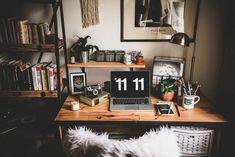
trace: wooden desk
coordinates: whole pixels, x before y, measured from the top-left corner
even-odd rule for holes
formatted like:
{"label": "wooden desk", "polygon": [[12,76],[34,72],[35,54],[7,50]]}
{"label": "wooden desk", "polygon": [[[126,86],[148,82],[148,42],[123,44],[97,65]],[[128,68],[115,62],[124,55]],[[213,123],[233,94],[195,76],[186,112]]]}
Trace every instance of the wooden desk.
{"label": "wooden desk", "polygon": [[[200,103],[196,104],[195,108],[190,110],[186,110],[179,105],[178,108],[179,108],[180,116],[177,114],[175,106],[173,109],[175,112],[175,116],[162,116],[156,115],[156,111],[148,112],[110,112],[108,109],[109,99],[93,107],[91,107],[80,102],[80,109],[76,111],[71,111],[71,98],[78,99],[75,97],[69,96],[61,108],[56,117],[55,122],[59,125],[60,140],[62,140],[63,131],[63,126],[71,124],[80,125],[92,126],[94,125],[100,127],[100,128],[106,125],[112,126],[119,125],[123,125],[126,127],[130,127],[134,124],[139,126],[131,130],[133,134],[140,130],[144,128],[150,128],[155,126],[164,125],[182,125],[211,127],[216,130],[217,137],[215,141],[218,148],[219,139],[221,128],[227,122],[219,113],[215,111],[210,103],[205,99],[201,97]],[[116,132],[121,131],[118,126],[110,130],[115,130]],[[152,98],[152,103],[155,103],[159,100],[153,97]],[[108,129],[104,129],[105,131],[109,131]]]}

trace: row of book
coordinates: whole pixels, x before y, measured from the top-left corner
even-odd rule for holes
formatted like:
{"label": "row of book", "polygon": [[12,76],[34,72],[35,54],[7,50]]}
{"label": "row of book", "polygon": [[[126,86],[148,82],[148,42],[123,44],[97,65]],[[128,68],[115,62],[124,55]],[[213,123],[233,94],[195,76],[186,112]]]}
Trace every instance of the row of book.
{"label": "row of book", "polygon": [[38,90],[51,91],[55,91],[57,88],[57,75],[56,64],[55,64],[51,62],[47,62],[39,63],[31,65],[32,64],[27,63],[21,59],[10,59],[5,57],[1,57],[0,60],[0,90]]}
{"label": "row of book", "polygon": [[9,18],[4,18],[0,19],[0,44],[44,44],[51,43],[52,37],[53,37],[50,30],[49,29],[49,24],[45,22],[46,23],[32,23],[29,21],[25,19],[17,19],[16,17],[13,17]]}

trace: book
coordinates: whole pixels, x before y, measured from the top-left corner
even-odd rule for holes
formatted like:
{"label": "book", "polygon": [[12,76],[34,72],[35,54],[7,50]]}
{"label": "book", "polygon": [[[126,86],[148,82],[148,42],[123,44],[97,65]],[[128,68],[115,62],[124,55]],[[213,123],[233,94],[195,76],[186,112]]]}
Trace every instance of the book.
{"label": "book", "polygon": [[33,44],[33,38],[32,34],[31,25],[29,23],[27,24],[28,34],[29,44]]}
{"label": "book", "polygon": [[38,32],[39,40],[40,44],[46,44],[46,39],[44,29],[43,23],[39,23],[41,24],[38,24]]}
{"label": "book", "polygon": [[19,21],[20,29],[20,34],[21,38],[19,39],[21,39],[21,43],[24,44],[28,44],[29,42],[28,35],[28,31],[27,26],[28,20],[21,20]]}
{"label": "book", "polygon": [[37,27],[37,24],[31,23],[30,23],[32,34],[32,43],[35,44],[39,44],[39,39]]}
{"label": "book", "polygon": [[32,71],[31,73],[31,67],[29,63],[27,65],[26,63],[26,68],[22,71],[23,81],[24,88],[22,89],[27,90],[33,90],[32,75],[31,76]]}
{"label": "book", "polygon": [[39,90],[38,83],[37,74],[36,65],[32,65],[31,69],[32,75],[33,88],[34,87],[33,89],[35,90]]}
{"label": "book", "polygon": [[50,91],[54,91],[55,90],[54,79],[54,69],[52,67],[48,67],[47,73],[48,79],[48,88]]}
{"label": "book", "polygon": [[109,94],[110,93],[103,91],[101,93],[96,96],[88,96],[80,95],[80,101],[88,105],[93,106],[94,106],[102,102],[107,99],[108,99],[109,95]]}
{"label": "book", "polygon": [[48,66],[53,62],[44,62],[46,63],[42,63],[41,70],[42,85],[42,89],[46,91],[49,90],[48,85],[48,81],[47,76],[48,78],[47,74],[47,70],[46,72]]}
{"label": "book", "polygon": [[9,39],[7,31],[7,28],[6,19],[1,19],[0,22],[1,22],[0,26],[2,26],[0,28],[2,33],[3,43],[8,44],[9,44]]}
{"label": "book", "polygon": [[36,66],[37,78],[38,86],[38,90],[42,90],[42,84],[41,71],[41,64],[37,64]]}

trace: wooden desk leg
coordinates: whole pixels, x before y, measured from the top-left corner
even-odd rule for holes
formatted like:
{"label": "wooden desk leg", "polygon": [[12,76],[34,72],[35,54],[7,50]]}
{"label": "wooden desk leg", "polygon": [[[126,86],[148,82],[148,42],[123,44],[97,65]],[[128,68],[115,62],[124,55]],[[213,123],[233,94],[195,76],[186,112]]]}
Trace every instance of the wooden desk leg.
{"label": "wooden desk leg", "polygon": [[60,144],[62,144],[63,135],[62,126],[60,124],[58,127],[59,134]]}
{"label": "wooden desk leg", "polygon": [[220,151],[220,144],[221,140],[222,128],[217,128],[217,138],[216,136],[217,140],[216,138],[216,144],[215,149],[216,147],[215,152],[215,156],[218,157],[219,157]]}

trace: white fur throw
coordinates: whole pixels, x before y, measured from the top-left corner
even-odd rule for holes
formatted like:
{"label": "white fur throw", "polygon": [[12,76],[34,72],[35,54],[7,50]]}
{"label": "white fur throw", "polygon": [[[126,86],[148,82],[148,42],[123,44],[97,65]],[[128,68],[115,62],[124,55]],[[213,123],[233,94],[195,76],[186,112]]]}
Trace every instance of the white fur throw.
{"label": "white fur throw", "polygon": [[179,157],[180,155],[176,140],[176,136],[173,131],[165,127],[163,127],[158,130],[153,130],[136,139],[132,138],[132,139],[125,140],[109,139],[107,133],[99,134],[92,132],[91,130],[84,127],[78,127],[80,128],[69,129],[67,133],[63,142],[65,153],[68,157]]}

